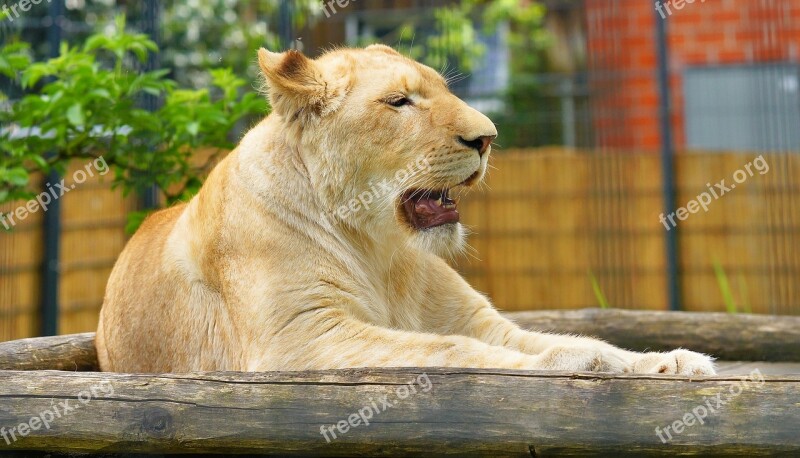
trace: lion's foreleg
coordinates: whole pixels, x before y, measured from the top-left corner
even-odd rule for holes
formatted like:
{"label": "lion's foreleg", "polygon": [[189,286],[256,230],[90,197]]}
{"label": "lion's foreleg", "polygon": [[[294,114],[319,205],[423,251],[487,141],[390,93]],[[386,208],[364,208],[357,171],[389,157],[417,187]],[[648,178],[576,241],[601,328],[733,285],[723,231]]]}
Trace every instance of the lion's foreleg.
{"label": "lion's foreleg", "polygon": [[528,354],[536,355],[559,354],[568,359],[573,355],[602,353],[604,359],[618,361],[615,370],[640,373],[659,373],[693,375],[706,375],[715,373],[712,359],[706,355],[680,349],[665,353],[642,353],[625,350],[598,339],[578,336],[526,331],[501,315],[488,304],[479,304],[465,315],[470,318],[460,324],[459,334],[475,338],[490,345],[501,346]]}

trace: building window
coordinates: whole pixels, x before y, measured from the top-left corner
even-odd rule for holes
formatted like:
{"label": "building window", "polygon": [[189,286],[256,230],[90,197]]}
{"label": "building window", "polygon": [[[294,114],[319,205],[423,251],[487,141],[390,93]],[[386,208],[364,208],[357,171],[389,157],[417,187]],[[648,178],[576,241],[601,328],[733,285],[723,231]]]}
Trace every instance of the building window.
{"label": "building window", "polygon": [[685,122],[687,146],[691,149],[730,151],[800,151],[800,67],[796,64],[765,64],[758,65],[694,68],[687,69],[684,74]]}

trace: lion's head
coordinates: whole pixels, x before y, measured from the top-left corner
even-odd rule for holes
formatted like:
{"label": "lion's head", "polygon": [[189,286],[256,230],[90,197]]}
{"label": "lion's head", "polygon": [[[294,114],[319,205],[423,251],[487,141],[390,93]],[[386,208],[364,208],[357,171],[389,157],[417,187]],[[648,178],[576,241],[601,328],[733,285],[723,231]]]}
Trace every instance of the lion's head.
{"label": "lion's head", "polygon": [[313,60],[296,51],[273,53],[261,48],[258,55],[273,111],[286,131],[287,140],[301,155],[311,183],[324,211],[321,220],[383,240],[399,237],[419,247],[441,255],[461,249],[463,236],[455,197],[461,189],[472,186],[483,178],[496,128],[490,120],[451,93],[444,78],[434,70],[410,59],[383,45],[375,45],[362,49],[344,49],[333,51]]}

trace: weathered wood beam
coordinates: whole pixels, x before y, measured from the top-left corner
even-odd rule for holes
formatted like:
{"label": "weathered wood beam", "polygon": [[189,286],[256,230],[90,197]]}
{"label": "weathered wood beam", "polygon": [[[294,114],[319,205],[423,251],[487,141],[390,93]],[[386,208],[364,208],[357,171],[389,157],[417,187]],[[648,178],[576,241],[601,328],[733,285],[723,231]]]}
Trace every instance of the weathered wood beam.
{"label": "weathered wood beam", "polygon": [[[167,375],[139,375],[56,372],[0,372],[0,427],[16,428],[17,440],[6,443],[0,436],[0,450],[51,450],[63,452],[219,453],[249,453],[322,456],[450,455],[455,456],[549,456],[567,453],[630,456],[701,454],[744,456],[775,453],[800,453],[798,389],[800,377],[768,377],[743,384],[738,377],[714,377],[697,379],[663,376],[623,376],[490,370],[466,370],[408,368],[282,373],[230,373]],[[39,425],[37,431],[24,427],[27,437],[19,437],[20,424]],[[326,430],[329,442],[320,432],[323,425],[334,428]],[[54,406],[62,406],[60,417],[53,412]],[[63,413],[65,401],[72,410]],[[717,407],[717,394],[724,403]],[[392,406],[383,405],[383,396]]]}
{"label": "weathered wood beam", "polygon": [[49,370],[88,371],[97,369],[97,356],[94,344],[94,333],[77,334],[38,338],[30,338],[0,343],[0,370]]}
{"label": "weathered wood beam", "polygon": [[[538,311],[505,313],[524,328],[564,333],[574,333],[595,336],[620,346],[634,350],[669,350],[681,347],[710,354],[722,360],[767,361],[800,361],[800,317],[711,313],[657,312],[608,309],[586,309],[573,311]],[[0,343],[0,370],[96,370],[96,354],[93,343],[93,332],[75,335],[28,339]]]}
{"label": "weathered wood beam", "polygon": [[570,311],[540,311],[511,313],[505,314],[524,328],[565,333],[575,333],[599,337],[613,344],[636,351],[656,351],[669,350],[681,347],[709,354],[724,360],[769,361],[800,361],[800,317],[717,313],[637,311],[614,309],[585,309]]}

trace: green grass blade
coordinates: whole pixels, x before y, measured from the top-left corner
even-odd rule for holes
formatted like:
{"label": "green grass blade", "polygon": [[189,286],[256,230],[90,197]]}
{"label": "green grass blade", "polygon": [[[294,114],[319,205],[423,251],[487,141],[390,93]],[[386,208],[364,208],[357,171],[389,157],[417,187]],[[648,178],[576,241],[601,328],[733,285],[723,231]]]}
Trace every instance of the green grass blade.
{"label": "green grass blade", "polygon": [[738,312],[737,306],[733,296],[729,281],[725,272],[721,264],[717,259],[713,263],[713,267],[718,284],[728,313],[734,314]]}
{"label": "green grass blade", "polygon": [[611,308],[603,293],[601,288],[597,279],[590,269],[589,276],[593,291],[601,309]]}

